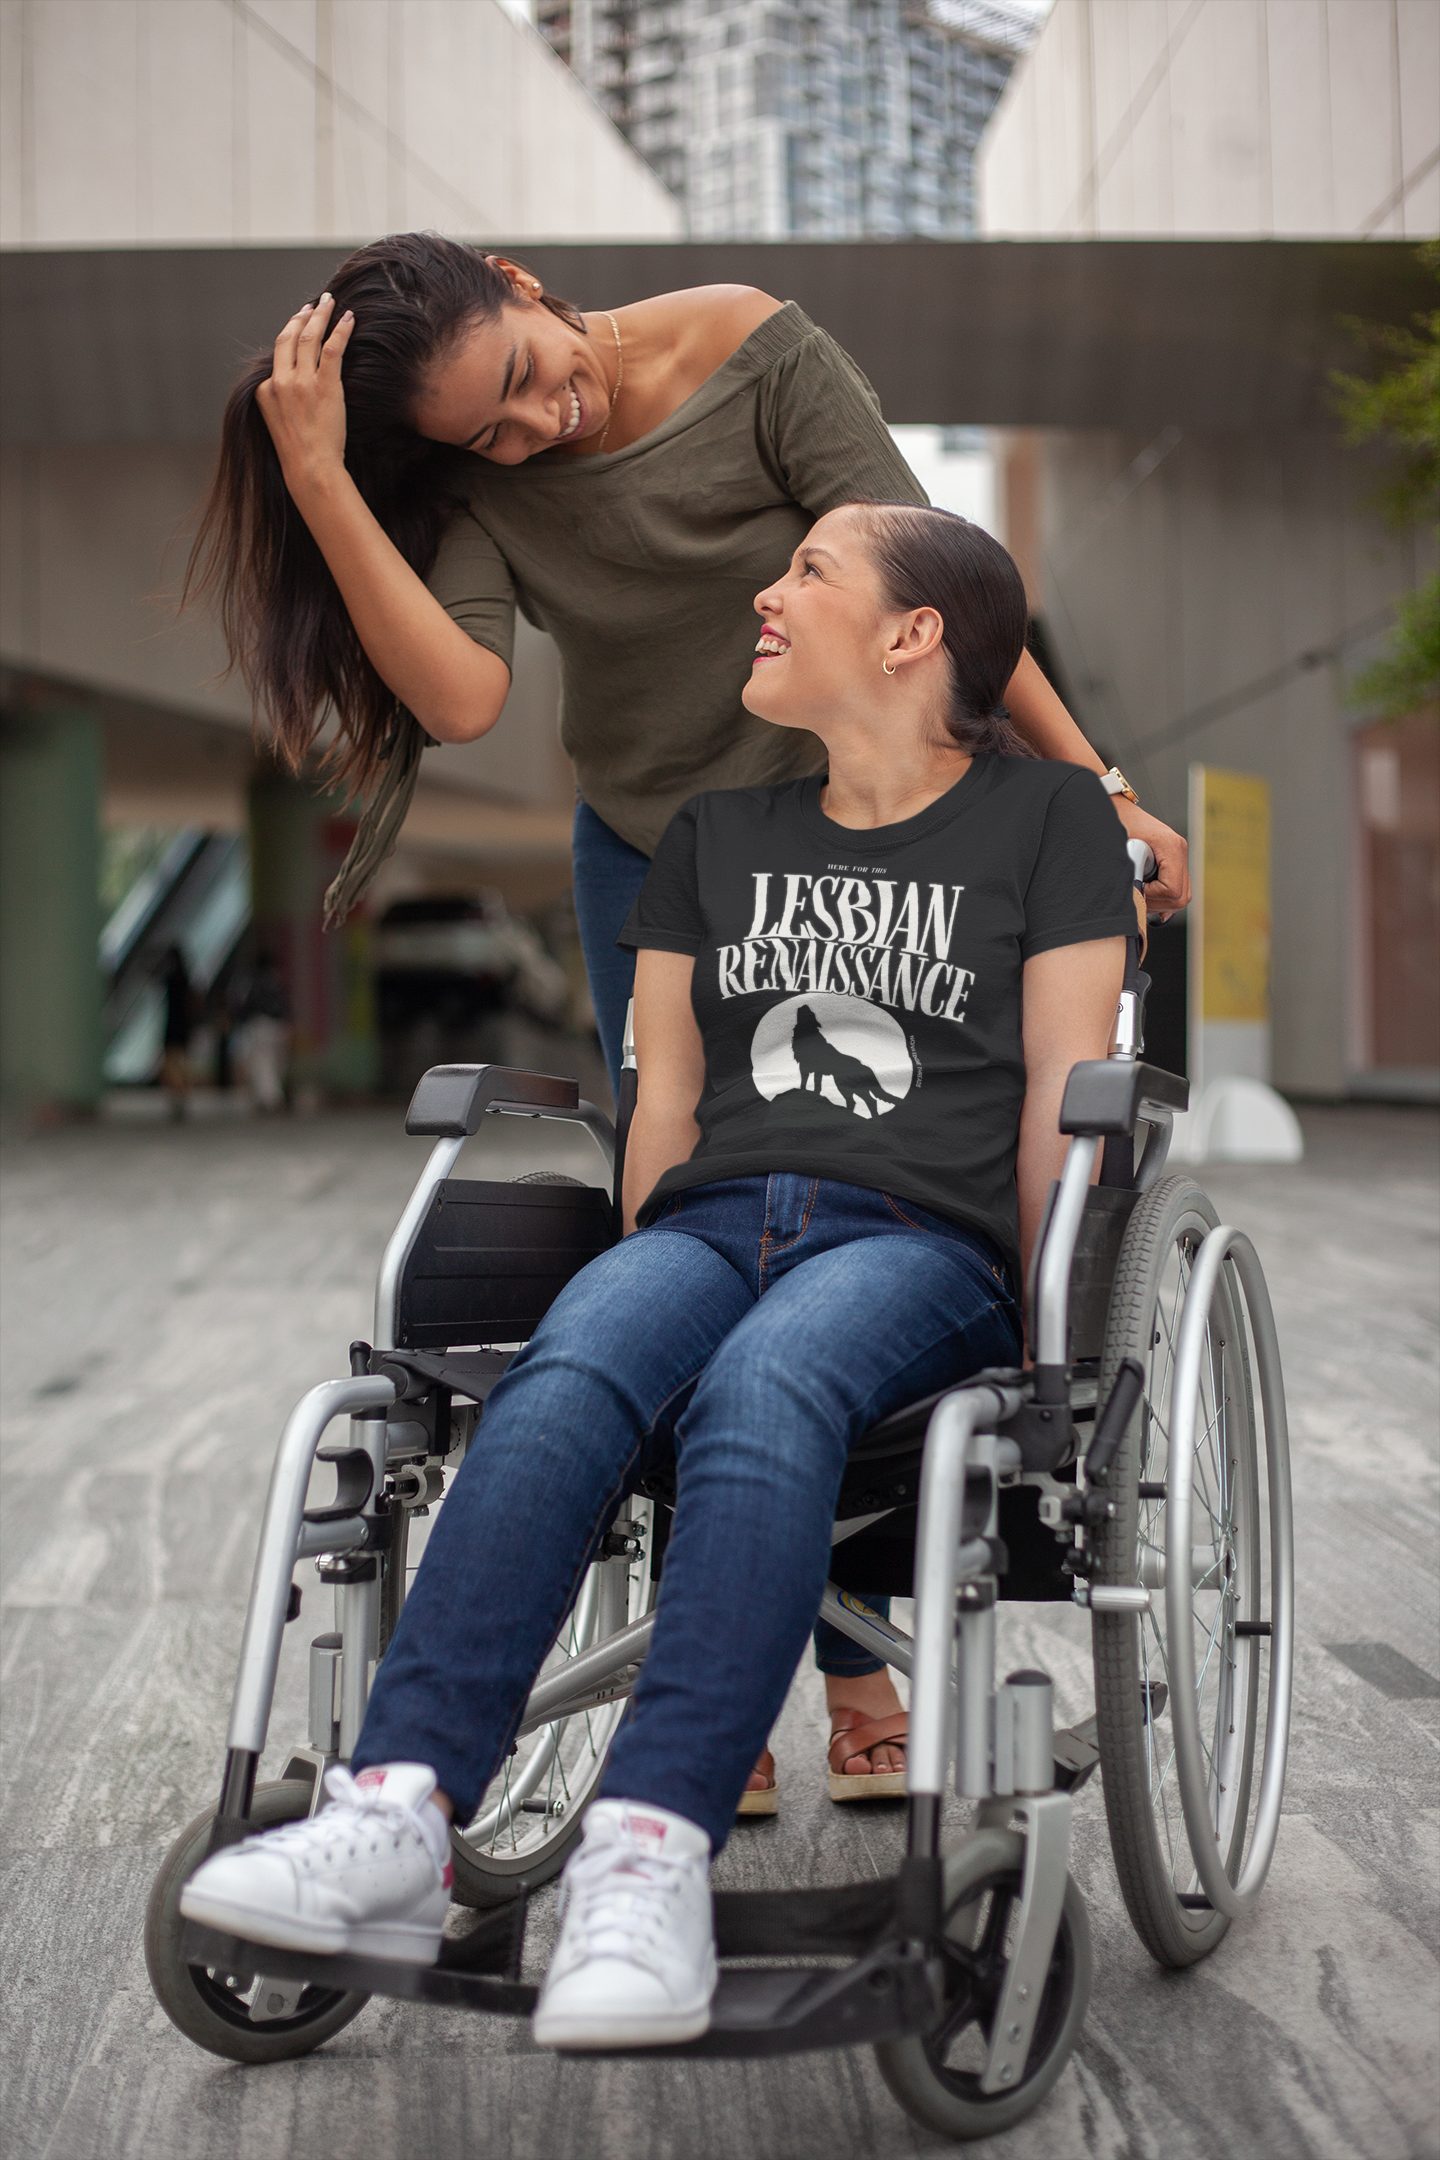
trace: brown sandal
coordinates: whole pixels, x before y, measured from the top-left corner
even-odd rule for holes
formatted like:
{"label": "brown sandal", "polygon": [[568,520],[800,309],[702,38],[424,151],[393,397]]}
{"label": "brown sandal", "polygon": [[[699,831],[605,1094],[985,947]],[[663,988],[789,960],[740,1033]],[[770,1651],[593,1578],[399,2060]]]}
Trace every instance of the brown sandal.
{"label": "brown sandal", "polygon": [[907,1774],[903,1771],[872,1771],[856,1775],[844,1775],[843,1764],[857,1755],[869,1755],[874,1748],[885,1743],[905,1745],[908,1735],[908,1713],[902,1710],[877,1719],[866,1719],[861,1712],[841,1708],[832,1713],[829,1759],[829,1793],[833,1802],[905,1797]]}
{"label": "brown sandal", "polygon": [[737,1806],[737,1816],[775,1816],[778,1812],[778,1785],[773,1755],[767,1747],[761,1754]]}

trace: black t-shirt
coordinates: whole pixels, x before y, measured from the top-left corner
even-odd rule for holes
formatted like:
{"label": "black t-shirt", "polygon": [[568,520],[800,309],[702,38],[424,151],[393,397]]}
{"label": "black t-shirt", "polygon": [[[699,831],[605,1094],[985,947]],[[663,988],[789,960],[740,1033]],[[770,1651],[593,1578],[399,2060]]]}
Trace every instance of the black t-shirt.
{"label": "black t-shirt", "polygon": [[619,944],[695,956],[692,1002],[705,1047],[706,1079],[696,1113],[702,1136],[688,1161],[665,1172],[639,1212],[642,1225],[678,1189],[782,1171],[880,1189],[989,1235],[1019,1271],[1015,1157],[1025,1078],[1022,1038],[1022,965],[1047,949],[1133,933],[1135,917],[1123,831],[1095,775],[1057,762],[981,754],[954,787],[911,820],[859,831],[828,820],[819,806],[822,779],[698,795],[668,825]]}

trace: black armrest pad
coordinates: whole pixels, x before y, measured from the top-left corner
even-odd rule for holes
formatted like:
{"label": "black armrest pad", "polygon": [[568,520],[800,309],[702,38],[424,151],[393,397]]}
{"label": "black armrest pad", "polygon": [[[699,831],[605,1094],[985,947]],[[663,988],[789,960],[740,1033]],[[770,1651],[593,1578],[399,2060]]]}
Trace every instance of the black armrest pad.
{"label": "black armrest pad", "polygon": [[1144,1063],[1115,1060],[1080,1061],[1070,1071],[1061,1107],[1059,1130],[1066,1135],[1113,1136],[1132,1134],[1146,1104],[1174,1112],[1188,1109],[1189,1080]]}
{"label": "black armrest pad", "polygon": [[430,1068],[419,1081],[407,1112],[405,1130],[409,1135],[459,1138],[475,1134],[488,1106],[496,1102],[510,1102],[557,1110],[578,1110],[580,1085],[574,1080],[492,1065],[450,1065]]}

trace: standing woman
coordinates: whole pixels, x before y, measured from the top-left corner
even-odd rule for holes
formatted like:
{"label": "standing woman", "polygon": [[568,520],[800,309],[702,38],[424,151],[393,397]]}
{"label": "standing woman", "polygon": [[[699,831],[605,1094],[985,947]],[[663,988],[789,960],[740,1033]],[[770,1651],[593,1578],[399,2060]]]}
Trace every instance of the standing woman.
{"label": "standing woman", "polygon": [[[431,234],[402,234],[358,250],[338,268],[330,290],[287,322],[273,350],[249,365],[226,406],[220,467],[192,561],[190,589],[217,598],[229,645],[284,756],[298,766],[328,714],[338,727],[331,769],[367,801],[356,843],[327,899],[330,915],[343,919],[396,842],[426,744],[476,740],[496,723],[509,690],[516,606],[558,645],[563,682],[562,739],[576,770],[574,898],[603,1049],[614,1082],[634,961],[615,946],[664,827],[680,803],[702,790],[783,781],[824,767],[819,742],[766,729],[740,703],[756,640],[752,595],[779,574],[816,517],[854,499],[927,500],[891,440],[870,387],[848,356],[797,307],[744,286],[702,286],[583,316],[516,263]],[[1104,769],[1028,653],[1007,688],[1008,715],[1040,756]],[[1114,796],[1126,832],[1146,839],[1159,861],[1151,908],[1183,906],[1189,895],[1184,842],[1125,793]]]}

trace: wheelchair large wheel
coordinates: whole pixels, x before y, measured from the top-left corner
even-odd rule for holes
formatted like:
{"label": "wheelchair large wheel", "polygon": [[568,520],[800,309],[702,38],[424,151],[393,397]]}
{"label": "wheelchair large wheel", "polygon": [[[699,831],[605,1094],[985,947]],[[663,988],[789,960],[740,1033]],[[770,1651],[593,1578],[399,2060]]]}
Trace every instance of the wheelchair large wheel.
{"label": "wheelchair large wheel", "polygon": [[1007,2130],[1038,2106],[1056,2083],[1076,2043],[1088,2003],[1091,1979],[1091,1939],[1083,1898],[1068,1877],[1060,1923],[1023,2077],[1017,2086],[1002,2093],[984,2094],[980,2083],[1006,1969],[1019,1902],[1024,1861],[1024,1840],[1016,1833],[984,1829],[945,1857],[945,2011],[934,2032],[876,2046],[877,2063],[892,2094],[912,2117],[942,2135],[959,2140],[981,2139]]}
{"label": "wheelchair large wheel", "polygon": [[[1189,1178],[1171,1175],[1140,1198],[1130,1218],[1115,1277],[1100,1375],[1102,1401],[1123,1358],[1137,1359],[1145,1373],[1144,1391],[1110,1476],[1117,1515],[1094,1537],[1093,1583],[1139,1585],[1151,1591],[1150,1608],[1137,1613],[1096,1611],[1092,1620],[1099,1750],[1110,1837],[1122,1894],[1141,1940],[1162,1965],[1183,1968],[1208,1954],[1228,1929],[1230,1917],[1205,1895],[1190,1838],[1200,1834],[1231,1885],[1240,1878],[1249,1828],[1261,1661],[1262,1534],[1255,1398],[1239,1283],[1228,1260],[1213,1274],[1203,1321],[1190,1294],[1198,1253],[1218,1220],[1207,1197]],[[1191,1498],[1188,1589],[1166,1585],[1172,1431],[1186,1451]],[[1188,1693],[1197,1741],[1187,1760],[1177,1748],[1176,1722]],[[1194,1350],[1188,1378],[1176,1371],[1186,1314]]]}
{"label": "wheelchair large wheel", "polygon": [[[278,2062],[310,2053],[351,2021],[370,1998],[359,1992],[266,1982],[254,1973],[229,1974],[189,1967],[179,1953],[184,1923],[178,1906],[182,1887],[206,1856],[215,1810],[208,1809],[189,1824],[172,1845],[152,1889],[146,1912],[144,1943],[147,1968],[156,1999],[185,2037],[216,2055],[247,2064]],[[261,1831],[304,1818],[310,1811],[311,1786],[301,1779],[257,1786],[252,1811],[254,1829]],[[263,1974],[264,1948],[256,1945],[255,1960]]]}
{"label": "wheelchair large wheel", "polygon": [[[626,1711],[628,1688],[622,1696],[524,1734],[483,1796],[472,1822],[452,1832],[453,1897],[462,1904],[478,1908],[502,1903],[549,1880],[558,1873],[581,1834],[584,1810],[598,1786],[611,1740]],[[644,1559],[597,1561],[588,1571],[576,1603],[538,1676],[550,1679],[579,1653],[595,1648],[622,1627],[643,1615],[649,1586]],[[649,1502],[631,1501],[627,1513],[641,1519],[648,1512]]]}

